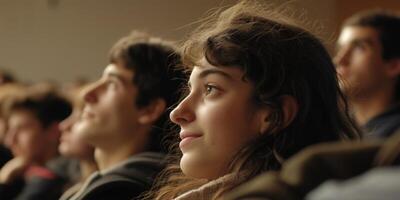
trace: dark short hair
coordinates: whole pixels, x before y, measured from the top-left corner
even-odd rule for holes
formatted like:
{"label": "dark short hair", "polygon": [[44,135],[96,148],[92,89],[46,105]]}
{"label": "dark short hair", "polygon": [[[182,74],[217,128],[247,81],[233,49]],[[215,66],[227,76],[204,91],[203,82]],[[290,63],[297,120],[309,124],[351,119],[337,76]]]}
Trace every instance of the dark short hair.
{"label": "dark short hair", "polygon": [[[120,63],[126,68],[134,72],[132,83],[138,88],[138,96],[135,103],[138,107],[146,106],[154,100],[161,98],[166,102],[167,108],[170,108],[177,102],[180,97],[180,89],[185,80],[185,76],[182,69],[179,68],[180,64],[180,57],[172,44],[155,37],[150,36],[145,33],[136,31],[119,40],[111,49],[109,55],[109,63]],[[165,125],[168,119],[170,109],[168,109],[158,120],[155,124],[152,131],[152,137],[150,143],[150,150],[158,151],[162,149],[160,141],[165,131]]]}
{"label": "dark short hair", "polygon": [[9,114],[11,114],[14,112],[22,110],[30,112],[39,120],[43,128],[47,128],[53,123],[62,121],[70,115],[72,111],[72,107],[69,101],[68,101],[63,97],[55,91],[51,90],[39,91],[34,90],[33,92],[32,90],[22,98],[16,100],[10,105]]}

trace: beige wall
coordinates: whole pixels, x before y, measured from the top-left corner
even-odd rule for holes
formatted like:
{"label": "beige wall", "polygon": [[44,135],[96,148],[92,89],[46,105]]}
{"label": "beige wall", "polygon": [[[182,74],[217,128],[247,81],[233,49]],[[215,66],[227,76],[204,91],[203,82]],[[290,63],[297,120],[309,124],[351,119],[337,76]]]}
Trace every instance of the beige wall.
{"label": "beige wall", "polygon": [[[207,10],[220,4],[217,0],[211,0],[76,0],[0,0],[0,66],[5,66],[15,73],[19,79],[26,81],[55,80],[62,82],[68,82],[79,76],[85,76],[92,79],[98,77],[107,62],[106,56],[109,48],[117,39],[135,29],[145,30],[170,39],[179,39],[191,28],[185,26],[201,16]],[[233,1],[224,1],[228,3]]]}
{"label": "beige wall", "polygon": [[396,11],[400,11],[400,0],[372,0],[368,1],[362,0],[337,0],[337,22],[339,23],[338,27],[342,21],[352,15],[352,14],[363,10],[380,8],[383,9],[387,9]]}
{"label": "beige wall", "polygon": [[[107,63],[107,51],[117,39],[127,34],[133,29],[141,29],[169,39],[178,40],[194,27],[189,24],[199,18],[209,9],[219,5],[231,4],[237,0],[0,0],[0,66],[4,66],[10,69],[23,81],[57,80],[62,83],[71,81],[80,76],[87,77],[93,79],[99,76],[103,68]],[[310,19],[320,34],[329,42],[326,43],[330,49],[334,42],[340,20],[360,6],[368,5],[367,0],[296,0],[294,4],[298,13]],[[369,2],[394,2],[398,5],[400,0],[373,0]],[[264,0],[271,2],[284,2],[287,0]]]}

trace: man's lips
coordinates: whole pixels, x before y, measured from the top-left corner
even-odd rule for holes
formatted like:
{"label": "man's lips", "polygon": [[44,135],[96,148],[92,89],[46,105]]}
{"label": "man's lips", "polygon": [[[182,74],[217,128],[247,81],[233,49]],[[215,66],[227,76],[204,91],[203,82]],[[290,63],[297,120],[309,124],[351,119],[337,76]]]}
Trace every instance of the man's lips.
{"label": "man's lips", "polygon": [[338,74],[340,78],[344,78],[348,76],[349,72],[347,68],[346,70],[344,67],[338,67],[336,68],[337,74]]}
{"label": "man's lips", "polygon": [[85,111],[84,109],[81,115],[81,118],[91,118],[95,115],[90,111],[85,109]]}
{"label": "man's lips", "polygon": [[[68,141],[68,136],[65,136],[66,133],[63,133],[60,138],[60,142],[64,142]],[[67,134],[69,134],[68,132]]]}

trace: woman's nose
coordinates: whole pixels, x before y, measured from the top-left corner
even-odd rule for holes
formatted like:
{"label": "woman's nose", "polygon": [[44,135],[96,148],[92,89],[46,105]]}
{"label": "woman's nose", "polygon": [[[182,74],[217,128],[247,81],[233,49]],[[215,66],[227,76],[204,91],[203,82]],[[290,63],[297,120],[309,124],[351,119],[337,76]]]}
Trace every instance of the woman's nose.
{"label": "woman's nose", "polygon": [[189,123],[195,120],[195,115],[193,109],[194,105],[193,104],[193,100],[192,102],[189,96],[184,99],[184,100],[180,102],[178,106],[174,109],[172,111],[170,114],[170,118],[172,122],[179,125],[183,125],[187,123]]}

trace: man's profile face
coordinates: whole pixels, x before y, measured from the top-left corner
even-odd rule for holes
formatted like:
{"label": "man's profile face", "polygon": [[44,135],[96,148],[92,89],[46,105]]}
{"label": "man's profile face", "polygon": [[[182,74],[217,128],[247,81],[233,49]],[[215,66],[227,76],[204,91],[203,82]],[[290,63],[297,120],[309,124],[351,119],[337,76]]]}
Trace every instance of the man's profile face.
{"label": "man's profile face", "polygon": [[107,146],[115,144],[118,144],[133,133],[137,126],[138,110],[139,110],[135,104],[138,90],[132,81],[134,74],[132,71],[119,64],[110,64],[105,68],[101,78],[87,87],[83,94],[84,100],[84,106],[80,124],[82,131],[82,138],[89,143],[95,146]]}
{"label": "man's profile face", "polygon": [[343,92],[351,98],[354,97],[365,97],[382,88],[383,84],[387,84],[387,78],[384,72],[384,68],[385,62],[382,57],[382,46],[379,39],[379,32],[371,27],[353,26],[347,26],[342,31],[338,40],[338,50],[334,60],[336,64],[338,74],[341,81],[340,85]]}

